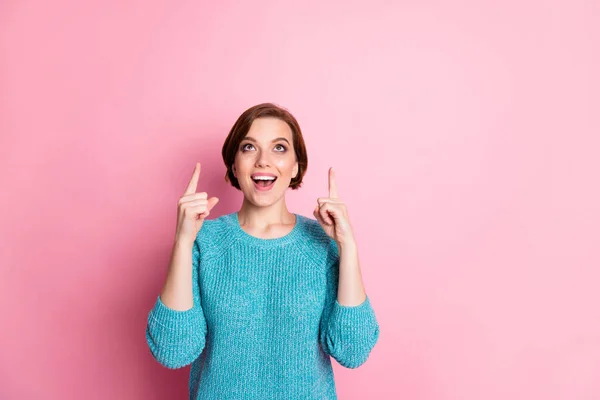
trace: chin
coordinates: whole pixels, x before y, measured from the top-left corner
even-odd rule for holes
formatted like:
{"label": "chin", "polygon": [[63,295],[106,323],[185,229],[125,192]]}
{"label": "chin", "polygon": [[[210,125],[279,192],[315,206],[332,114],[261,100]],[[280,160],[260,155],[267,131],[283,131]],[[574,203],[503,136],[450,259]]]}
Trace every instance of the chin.
{"label": "chin", "polygon": [[280,200],[284,193],[277,192],[265,193],[256,192],[253,188],[250,188],[250,193],[245,197],[249,202],[258,207],[265,207],[270,206],[276,203]]}

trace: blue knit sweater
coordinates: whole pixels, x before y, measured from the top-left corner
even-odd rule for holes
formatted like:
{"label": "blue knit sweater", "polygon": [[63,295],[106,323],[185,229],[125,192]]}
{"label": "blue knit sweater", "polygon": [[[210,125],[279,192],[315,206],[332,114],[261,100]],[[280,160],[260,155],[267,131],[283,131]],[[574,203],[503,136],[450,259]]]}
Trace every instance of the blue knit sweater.
{"label": "blue knit sweater", "polygon": [[366,361],[379,336],[379,325],[368,298],[357,306],[343,306],[336,300],[339,271],[339,255],[336,242],[328,237],[316,220],[296,214],[296,225],[286,236],[273,239],[261,239],[247,233],[241,228],[237,212],[205,221],[192,247],[194,307],[186,311],[179,311],[165,307],[159,296],[148,315],[146,334],[147,343],[155,359],[167,368],[178,368],[191,364],[189,383],[190,400],[263,399],[337,399],[330,355],[346,368],[356,368]]}

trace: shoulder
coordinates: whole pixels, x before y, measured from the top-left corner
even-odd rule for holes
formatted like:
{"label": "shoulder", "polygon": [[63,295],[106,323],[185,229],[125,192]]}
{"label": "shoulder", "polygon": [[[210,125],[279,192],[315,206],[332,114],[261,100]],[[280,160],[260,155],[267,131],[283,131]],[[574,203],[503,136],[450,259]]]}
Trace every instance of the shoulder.
{"label": "shoulder", "polygon": [[196,237],[196,241],[202,252],[207,256],[214,256],[219,254],[221,249],[226,249],[232,239],[232,221],[233,213],[225,214],[213,219],[206,219]]}
{"label": "shoulder", "polygon": [[201,229],[198,233],[197,239],[201,240],[212,236],[219,235],[231,229],[233,213],[225,214],[213,219],[205,219]]}
{"label": "shoulder", "polygon": [[205,219],[201,229],[195,239],[201,242],[204,240],[211,238],[216,235],[218,236],[222,231],[227,230],[228,226],[228,222],[231,218],[231,214],[226,214],[219,217],[211,219]]}
{"label": "shoulder", "polygon": [[305,248],[306,254],[318,260],[325,261],[329,266],[339,258],[337,243],[327,235],[317,220],[303,215],[298,215],[301,219],[302,227],[301,231],[304,239],[302,242]]}

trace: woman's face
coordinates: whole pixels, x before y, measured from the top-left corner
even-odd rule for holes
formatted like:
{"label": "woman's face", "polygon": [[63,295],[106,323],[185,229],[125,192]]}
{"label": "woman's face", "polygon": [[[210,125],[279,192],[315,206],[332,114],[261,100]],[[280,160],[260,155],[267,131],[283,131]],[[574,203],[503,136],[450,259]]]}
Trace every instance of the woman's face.
{"label": "woman's face", "polygon": [[298,172],[298,165],[295,154],[292,131],[286,122],[276,118],[259,118],[254,120],[247,134],[241,142],[237,150],[233,167],[233,174],[237,179],[246,199],[258,206],[268,206],[282,198],[291,182]]}

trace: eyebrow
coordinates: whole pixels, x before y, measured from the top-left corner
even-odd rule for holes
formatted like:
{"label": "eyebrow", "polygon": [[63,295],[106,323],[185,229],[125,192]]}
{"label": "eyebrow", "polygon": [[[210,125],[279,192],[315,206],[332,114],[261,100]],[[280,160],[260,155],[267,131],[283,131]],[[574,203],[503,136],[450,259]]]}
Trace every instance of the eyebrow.
{"label": "eyebrow", "polygon": [[[272,142],[276,142],[282,140],[290,144],[288,140],[286,138],[282,137],[278,137],[278,138],[272,140]],[[242,140],[246,140],[251,141],[256,143],[258,141],[252,137],[246,137]]]}

